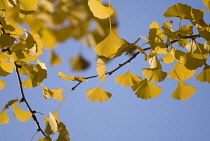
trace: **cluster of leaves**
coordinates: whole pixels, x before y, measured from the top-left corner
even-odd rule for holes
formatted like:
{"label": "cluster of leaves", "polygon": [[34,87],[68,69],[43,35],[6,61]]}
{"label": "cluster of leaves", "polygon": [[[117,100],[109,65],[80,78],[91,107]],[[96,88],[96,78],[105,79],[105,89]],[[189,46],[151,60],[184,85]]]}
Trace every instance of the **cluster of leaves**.
{"label": "cluster of leaves", "polygon": [[[5,124],[9,122],[9,118],[6,112],[10,106],[13,106],[13,112],[16,118],[20,121],[27,121],[32,117],[37,125],[38,129],[45,137],[38,141],[51,141],[51,134],[59,133],[57,141],[70,141],[69,134],[65,125],[58,119],[58,110],[64,99],[62,93],[64,88],[72,81],[79,81],[66,95],[82,83],[89,79],[98,77],[102,82],[97,88],[91,88],[86,91],[86,97],[91,101],[100,102],[109,100],[112,94],[102,89],[103,83],[107,77],[119,69],[133,60],[138,54],[143,54],[150,67],[141,69],[144,79],[136,75],[132,74],[130,70],[125,73],[114,78],[116,83],[132,89],[138,98],[147,99],[156,97],[161,93],[162,88],[153,84],[164,81],[167,77],[177,80],[178,85],[170,97],[180,100],[186,100],[195,93],[196,88],[185,83],[183,80],[191,78],[194,75],[197,68],[202,67],[204,68],[196,77],[197,81],[210,83],[210,65],[206,63],[210,52],[210,26],[206,24],[203,18],[205,10],[198,10],[184,4],[179,3],[167,9],[163,16],[167,18],[179,18],[180,21],[178,29],[174,31],[173,26],[173,21],[167,21],[163,23],[161,28],[156,22],[152,22],[149,27],[149,35],[146,37],[140,37],[133,44],[117,36],[116,17],[114,14],[114,9],[109,5],[102,4],[102,1],[94,0],[70,0],[53,0],[47,1],[31,0],[30,2],[26,0],[0,0],[0,64],[0,76],[6,76],[12,73],[15,68],[20,88],[22,98],[9,101],[2,109],[0,113],[0,124]],[[63,42],[71,38],[83,41],[85,46],[92,46],[97,55],[97,63],[96,70],[98,74],[94,76],[85,77],[79,76],[69,76],[58,71],[58,76],[69,81],[63,88],[57,89],[50,89],[42,83],[47,76],[47,69],[44,63],[37,59],[43,52],[43,48],[49,49],[51,54],[50,65],[56,65],[63,60],[55,53],[54,49],[58,42]],[[60,101],[57,111],[44,118],[46,125],[45,131],[41,128],[35,114],[39,112],[32,110],[24,95],[23,88],[33,88],[40,85],[42,86],[42,92],[45,99],[52,98]],[[81,54],[69,59],[73,70],[77,71],[85,69],[89,66],[89,62],[87,62]],[[131,57],[111,71],[106,71],[106,61],[114,58],[123,56],[130,53]],[[167,73],[162,67],[163,63],[172,66],[172,70]],[[24,111],[19,108],[24,102],[29,111]],[[0,79],[0,89],[4,88],[6,81]],[[203,0],[204,5],[210,10],[209,0]],[[139,40],[143,38],[146,42],[141,46],[137,45]],[[186,20],[191,24],[182,25],[182,20]],[[25,75],[26,78],[22,83],[20,75]],[[28,30],[22,28],[23,24],[27,24]],[[199,43],[197,39],[203,39],[205,43]],[[148,45],[149,47],[143,49],[143,45]],[[90,27],[94,24],[94,29]],[[175,43],[179,47],[174,47]],[[38,27],[36,23],[40,23]]]}

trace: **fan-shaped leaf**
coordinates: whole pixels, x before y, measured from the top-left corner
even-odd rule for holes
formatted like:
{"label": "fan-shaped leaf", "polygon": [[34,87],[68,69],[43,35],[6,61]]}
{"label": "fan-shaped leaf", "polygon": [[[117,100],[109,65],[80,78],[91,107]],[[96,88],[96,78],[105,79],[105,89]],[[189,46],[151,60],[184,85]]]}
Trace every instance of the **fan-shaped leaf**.
{"label": "fan-shaped leaf", "polygon": [[59,135],[56,141],[70,141],[68,130],[67,130],[65,125],[61,122],[58,124],[58,129]]}
{"label": "fan-shaped leaf", "polygon": [[116,55],[121,53],[118,53],[118,51],[120,48],[124,48],[125,46],[129,46],[129,43],[126,41],[118,37],[114,34],[112,30],[110,30],[110,32],[108,36],[101,42],[94,47],[94,51],[100,56],[103,56],[109,58],[113,58],[118,56]]}
{"label": "fan-shaped leaf", "polygon": [[62,88],[60,89],[48,89],[46,86],[42,85],[43,93],[44,98],[47,99],[52,97],[54,99],[62,101]]}
{"label": "fan-shaped leaf", "polygon": [[178,85],[176,89],[172,94],[171,97],[178,100],[188,100],[191,96],[192,95],[196,92],[196,88],[185,83],[181,80],[178,80]]}
{"label": "fan-shaped leaf", "polygon": [[133,91],[134,91],[138,98],[146,99],[150,99],[158,96],[159,94],[162,90],[162,88],[154,85],[146,79],[143,80],[136,84],[131,87]]}
{"label": "fan-shaped leaf", "polygon": [[96,88],[92,88],[87,90],[86,92],[86,96],[90,101],[99,102],[105,101],[109,100],[112,95],[111,93],[105,91],[100,87]]}
{"label": "fan-shaped leaf", "polygon": [[70,76],[68,76],[59,71],[58,74],[61,79],[63,79],[75,81],[81,81],[79,82],[84,81],[88,81],[82,77]]}
{"label": "fan-shaped leaf", "polygon": [[71,69],[74,71],[79,71],[87,69],[89,66],[89,62],[82,57],[81,55],[77,55],[77,56],[71,58],[70,61]]}
{"label": "fan-shaped leaf", "polygon": [[202,1],[207,8],[208,8],[208,9],[210,13],[210,0],[202,0]]}
{"label": "fan-shaped leaf", "polygon": [[90,8],[90,9],[94,16],[101,19],[105,19],[109,17],[113,14],[114,11],[113,8],[104,6],[101,4],[101,1],[95,0],[88,0],[88,4]]}
{"label": "fan-shaped leaf", "polygon": [[19,121],[23,122],[27,121],[31,118],[32,114],[30,112],[21,110],[19,108],[16,104],[16,101],[13,105],[13,112],[15,116]]}
{"label": "fan-shaped leaf", "polygon": [[206,82],[210,83],[210,66],[206,64],[204,68],[201,73],[196,76],[196,79],[201,82]]}
{"label": "fan-shaped leaf", "polygon": [[181,79],[188,79],[192,77],[194,75],[195,71],[196,70],[190,70],[188,69],[183,65],[179,63],[176,63],[176,64],[171,71],[171,72],[168,73],[168,77],[174,79],[178,80]]}
{"label": "fan-shaped leaf", "polygon": [[165,12],[163,16],[167,18],[173,17],[177,17],[181,19],[180,20],[186,19],[190,19],[191,17],[191,12],[190,14],[191,10],[191,7],[184,4],[179,3],[173,6],[168,8],[166,12]]}
{"label": "fan-shaped leaf", "polygon": [[125,87],[132,86],[138,82],[142,80],[141,79],[140,77],[133,74],[129,71],[128,70],[125,74],[115,77],[115,82],[124,86]]}
{"label": "fan-shaped leaf", "polygon": [[54,65],[53,66],[58,64],[62,62],[61,58],[58,56],[57,55],[54,51],[51,51],[50,56],[50,65]]}
{"label": "fan-shaped leaf", "polygon": [[1,111],[0,114],[0,124],[4,124],[8,123],[10,119],[9,119],[8,115],[7,115],[5,110],[3,111]]}
{"label": "fan-shaped leaf", "polygon": [[14,64],[10,63],[1,62],[0,60],[0,76],[7,76],[7,75],[12,73],[14,69]]}
{"label": "fan-shaped leaf", "polygon": [[1,33],[0,40],[0,49],[3,49],[10,46],[14,44],[15,40],[16,39],[12,37],[5,33],[3,33],[2,35]]}
{"label": "fan-shaped leaf", "polygon": [[97,63],[96,70],[98,74],[98,78],[103,82],[104,81],[106,77],[105,73],[106,71],[106,67],[104,62],[103,59],[99,58],[98,57]]}
{"label": "fan-shaped leaf", "polygon": [[148,81],[159,82],[160,82],[164,80],[166,78],[167,74],[166,72],[162,71],[162,69],[154,68],[150,68],[152,69],[149,68],[147,69],[142,69],[142,73],[144,76],[145,77],[146,77]]}
{"label": "fan-shaped leaf", "polygon": [[30,14],[34,12],[38,7],[37,6],[40,0],[29,0],[31,1],[25,0],[21,0],[20,3],[20,12],[24,14]]}
{"label": "fan-shaped leaf", "polygon": [[2,108],[2,112],[3,111],[7,109],[12,105],[14,105],[12,104],[20,100],[16,99],[15,100],[11,100],[7,102],[7,104]]}

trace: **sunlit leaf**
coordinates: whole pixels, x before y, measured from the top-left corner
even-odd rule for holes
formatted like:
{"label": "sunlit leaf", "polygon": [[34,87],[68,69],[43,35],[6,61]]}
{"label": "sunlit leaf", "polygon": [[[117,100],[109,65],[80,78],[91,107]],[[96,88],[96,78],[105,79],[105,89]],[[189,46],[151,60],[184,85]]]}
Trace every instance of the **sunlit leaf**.
{"label": "sunlit leaf", "polygon": [[89,66],[89,62],[84,58],[80,55],[78,55],[73,57],[70,59],[71,70],[72,69],[74,71],[79,71],[87,69]]}
{"label": "sunlit leaf", "polygon": [[165,12],[163,16],[167,18],[173,17],[177,17],[181,19],[180,20],[186,19],[190,19],[191,17],[191,12],[190,14],[191,10],[191,7],[184,4],[179,3],[173,6],[168,8],[166,12]]}
{"label": "sunlit leaf", "polygon": [[119,55],[118,51],[120,48],[124,48],[124,46],[128,46],[129,44],[128,42],[118,37],[114,34],[112,30],[110,30],[110,32],[108,36],[101,42],[94,47],[94,51],[100,56],[104,56],[108,58],[112,58],[117,57],[117,52]]}
{"label": "sunlit leaf", "polygon": [[86,96],[90,101],[99,102],[105,101],[109,100],[112,95],[111,93],[105,91],[100,87],[96,88],[92,88],[87,90],[86,92]]}
{"label": "sunlit leaf", "polygon": [[125,74],[118,76],[114,78],[116,83],[123,85],[125,87],[132,86],[138,82],[142,80],[141,79],[140,77],[133,74],[129,71],[128,70]]}
{"label": "sunlit leaf", "polygon": [[168,77],[174,79],[178,80],[181,79],[188,79],[192,77],[195,73],[195,70],[190,70],[188,69],[183,65],[179,63],[176,63],[176,64],[171,71],[171,72],[168,73]]}
{"label": "sunlit leaf", "polygon": [[187,43],[186,46],[185,46],[189,53],[190,52],[201,54],[208,53],[209,52],[208,48],[204,48],[204,45],[196,42],[197,41],[191,41]]}
{"label": "sunlit leaf", "polygon": [[202,1],[207,8],[208,8],[208,9],[210,13],[210,0],[202,0]]}
{"label": "sunlit leaf", "polygon": [[82,77],[72,76],[68,76],[64,74],[60,71],[59,70],[58,75],[61,79],[64,79],[74,81],[81,81],[79,82],[84,81],[88,81]]}
{"label": "sunlit leaf", "polygon": [[7,75],[12,73],[14,69],[14,64],[13,63],[9,63],[1,62],[0,60],[0,76],[7,76]]}
{"label": "sunlit leaf", "polygon": [[49,137],[51,136],[45,136],[44,138],[37,140],[40,141],[51,141],[53,140]]}
{"label": "sunlit leaf", "polygon": [[181,80],[178,80],[178,85],[176,89],[172,94],[171,97],[178,100],[188,100],[191,96],[192,95],[196,92],[196,88],[185,83]]}
{"label": "sunlit leaf", "polygon": [[6,84],[6,81],[2,80],[0,80],[0,90],[3,89]]}
{"label": "sunlit leaf", "polygon": [[51,128],[51,129],[53,132],[53,133],[57,132],[58,129],[56,120],[54,116],[50,113],[49,114],[48,120]]}
{"label": "sunlit leaf", "polygon": [[58,130],[59,134],[57,140],[55,141],[70,141],[68,130],[67,130],[65,125],[61,122],[58,124]]}
{"label": "sunlit leaf", "polygon": [[175,52],[174,48],[172,48],[172,49],[165,57],[161,59],[163,62],[168,64],[173,63],[173,62],[175,59],[172,53],[174,49]]}
{"label": "sunlit leaf", "polygon": [[201,73],[196,76],[196,79],[201,82],[206,82],[210,83],[210,67],[207,63]]}
{"label": "sunlit leaf", "polygon": [[[57,122],[58,123],[60,123],[60,121],[58,117],[58,111],[57,110],[51,115],[53,115]],[[48,116],[43,119],[46,123],[48,120],[49,116]]]}
{"label": "sunlit leaf", "polygon": [[102,5],[101,1],[95,0],[88,0],[88,4],[90,8],[90,9],[94,16],[101,19],[105,19],[109,17],[113,14],[114,11],[113,8],[104,6]]}
{"label": "sunlit leaf", "polygon": [[7,102],[7,104],[2,108],[2,112],[3,111],[7,109],[12,105],[14,105],[12,104],[20,100],[16,99],[15,100],[11,100]]}
{"label": "sunlit leaf", "polygon": [[5,110],[3,111],[1,111],[0,114],[0,124],[4,124],[8,123],[10,119],[9,119],[8,115],[7,115]]}
{"label": "sunlit leaf", "polygon": [[27,121],[31,118],[32,114],[31,112],[20,110],[18,106],[16,105],[16,101],[13,105],[13,112],[15,116],[19,121],[23,122]]}
{"label": "sunlit leaf", "polygon": [[149,68],[145,69],[142,69],[142,73],[144,76],[145,77],[146,77],[148,81],[159,82],[163,81],[166,77],[167,75],[167,73],[163,71],[161,70],[163,69],[157,68]]}
{"label": "sunlit leaf", "polygon": [[159,26],[156,22],[152,22],[150,25],[149,38],[149,44],[151,45],[152,49],[153,50],[158,54],[167,54],[167,50],[166,46],[165,46],[163,41],[164,37],[164,35],[161,30]]}
{"label": "sunlit leaf", "polygon": [[49,49],[53,49],[57,44],[55,36],[54,37],[53,32],[48,29],[45,28],[41,30],[40,35],[41,39],[43,43],[43,46]]}
{"label": "sunlit leaf", "polygon": [[182,37],[189,35],[191,35],[192,37],[193,33],[193,27],[190,25],[182,25],[184,26],[180,26],[179,30],[175,32],[176,34]]}
{"label": "sunlit leaf", "polygon": [[63,97],[62,99],[62,90],[64,89],[60,88],[62,89],[48,89],[46,86],[42,85],[42,90],[44,98],[47,99],[52,97],[53,99],[62,101]]}
{"label": "sunlit leaf", "polygon": [[30,14],[34,12],[38,7],[37,6],[40,0],[29,0],[31,1],[25,0],[20,0],[20,12],[24,14]]}
{"label": "sunlit leaf", "polygon": [[162,90],[162,88],[154,85],[146,79],[143,80],[136,84],[131,87],[133,91],[134,91],[138,98],[147,99],[153,98],[158,96],[159,94]]}
{"label": "sunlit leaf", "polygon": [[53,66],[58,64],[62,62],[61,58],[58,56],[57,55],[54,51],[51,51],[50,54],[50,65],[54,65]]}
{"label": "sunlit leaf", "polygon": [[106,71],[106,67],[104,62],[103,59],[99,58],[98,57],[97,63],[96,70],[98,74],[98,78],[103,82],[104,81],[106,77],[105,73]]}
{"label": "sunlit leaf", "polygon": [[44,132],[48,135],[49,135],[53,134],[53,130],[52,132],[51,127],[48,120],[47,120],[45,125],[45,129]]}
{"label": "sunlit leaf", "polygon": [[210,41],[207,41],[207,39],[204,43],[204,48],[209,54],[210,52]]}

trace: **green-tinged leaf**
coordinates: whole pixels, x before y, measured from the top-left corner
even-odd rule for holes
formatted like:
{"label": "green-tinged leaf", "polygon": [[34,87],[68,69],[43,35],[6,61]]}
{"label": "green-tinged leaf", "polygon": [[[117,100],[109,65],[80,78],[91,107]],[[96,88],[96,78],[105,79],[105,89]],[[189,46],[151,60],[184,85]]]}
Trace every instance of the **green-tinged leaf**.
{"label": "green-tinged leaf", "polygon": [[57,140],[55,141],[70,141],[68,130],[67,130],[65,125],[61,122],[58,124],[58,130],[59,134]]}
{"label": "green-tinged leaf", "polygon": [[171,97],[178,100],[188,100],[191,96],[192,95],[196,92],[196,88],[185,83],[181,80],[178,80],[178,85],[176,89],[172,94]]}
{"label": "green-tinged leaf", "polygon": [[54,116],[50,113],[49,114],[48,120],[51,128],[51,129],[53,132],[53,133],[57,132],[58,128],[56,120]]}
{"label": "green-tinged leaf", "polygon": [[38,61],[35,66],[32,67],[27,65],[23,65],[22,67],[27,70],[28,75],[27,73],[26,75],[30,76],[22,83],[23,87],[28,88],[33,88],[41,84],[41,83],[47,76],[47,69],[45,65],[45,63],[43,63],[39,61]]}
{"label": "green-tinged leaf", "polygon": [[162,88],[154,85],[146,79],[143,80],[136,84],[131,87],[133,91],[134,91],[138,98],[146,99],[150,99],[158,96],[159,94],[162,90]]}
{"label": "green-tinged leaf", "polygon": [[133,74],[129,71],[128,70],[125,74],[118,76],[114,78],[116,83],[123,85],[125,87],[132,86],[142,80],[140,77]]}
{"label": "green-tinged leaf", "polygon": [[167,49],[165,45],[164,44],[163,40],[165,35],[162,32],[159,26],[156,22],[152,22],[150,25],[149,38],[149,42],[147,42],[151,45],[152,49],[153,50],[158,54],[167,54]]}
{"label": "green-tinged leaf", "polygon": [[160,82],[164,80],[166,78],[167,74],[166,72],[162,71],[162,69],[156,68],[149,68],[145,69],[142,69],[142,73],[144,76],[145,77],[146,77],[148,81],[156,82]]}
{"label": "green-tinged leaf", "polygon": [[71,69],[74,71],[79,71],[87,69],[89,66],[89,62],[84,58],[80,55],[78,55],[76,56],[71,58],[70,61]]}
{"label": "green-tinged leaf", "polygon": [[185,62],[184,64],[187,69],[194,70],[197,68],[202,66],[205,65],[206,61],[206,59],[208,56],[207,54],[203,54],[191,53],[192,52],[188,53],[185,55]]}
{"label": "green-tinged leaf", "polygon": [[51,141],[53,140],[49,137],[51,136],[45,136],[44,138],[37,140],[40,141]]}
{"label": "green-tinged leaf", "polygon": [[106,69],[106,67],[104,62],[103,59],[99,58],[98,57],[97,63],[96,70],[98,74],[98,78],[103,82],[106,78],[106,73],[105,75]]}
{"label": "green-tinged leaf", "polygon": [[50,54],[50,65],[54,66],[61,63],[62,61],[62,59],[58,56],[57,55],[54,51],[51,51]]}
{"label": "green-tinged leaf", "polygon": [[74,81],[81,81],[79,82],[84,81],[88,81],[82,77],[70,76],[68,76],[64,74],[60,71],[59,70],[58,75],[61,79],[64,79]]}
{"label": "green-tinged leaf", "polygon": [[95,17],[102,19],[105,19],[111,16],[114,12],[113,8],[104,6],[102,5],[101,1],[95,0],[88,0],[88,6],[89,6],[91,11]]}
{"label": "green-tinged leaf", "polygon": [[14,69],[14,64],[10,63],[1,62],[0,60],[0,76],[7,76],[7,75],[12,73]]}
{"label": "green-tinged leaf", "polygon": [[183,65],[179,63],[176,63],[176,64],[171,71],[171,72],[168,73],[168,77],[174,79],[178,80],[181,79],[188,79],[192,77],[195,73],[195,70],[190,70],[188,69]]}
{"label": "green-tinged leaf", "polygon": [[116,57],[121,53],[118,53],[118,50],[121,48],[125,48],[123,47],[129,46],[129,43],[126,41],[118,37],[114,34],[112,30],[110,30],[110,32],[108,36],[101,42],[97,44],[94,48],[94,50],[99,56],[103,56],[108,58],[112,58]]}
{"label": "green-tinged leaf", "polygon": [[4,124],[8,123],[10,119],[9,118],[7,114],[6,115],[6,111],[1,111],[0,114],[0,124]]}
{"label": "green-tinged leaf", "polygon": [[31,112],[20,110],[18,106],[16,105],[16,101],[13,105],[13,112],[15,116],[19,121],[23,122],[28,121],[31,117],[32,116]]}
{"label": "green-tinged leaf", "polygon": [[45,125],[45,129],[44,132],[48,135],[49,135],[53,134],[53,130],[52,132],[48,119]]}
{"label": "green-tinged leaf", "polygon": [[187,43],[186,46],[185,46],[189,53],[190,52],[201,54],[208,53],[209,52],[208,48],[204,48],[207,46],[204,47],[204,44],[197,43],[196,41],[191,41]]}
{"label": "green-tinged leaf", "polygon": [[189,35],[191,35],[192,37],[193,33],[193,27],[190,25],[182,25],[184,26],[180,26],[179,30],[175,32],[176,34],[182,37]]}
{"label": "green-tinged leaf", "polygon": [[3,107],[1,111],[3,111],[7,109],[12,105],[14,105],[12,104],[20,100],[16,99],[15,100],[11,100],[7,102],[7,104]]}
{"label": "green-tinged leaf", "polygon": [[46,86],[42,85],[42,90],[44,98],[47,99],[52,97],[54,99],[62,101],[63,97],[62,99],[62,90],[64,89],[60,88],[62,89],[48,89]]}
{"label": "green-tinged leaf", "polygon": [[173,6],[168,8],[166,12],[165,12],[163,16],[167,18],[173,17],[177,17],[181,19],[180,20],[186,19],[190,19],[191,17],[191,12],[190,14],[191,10],[191,7],[184,4],[179,3]]}
{"label": "green-tinged leaf", "polygon": [[4,88],[6,84],[6,81],[2,80],[0,80],[0,90]]}
{"label": "green-tinged leaf", "polygon": [[210,83],[210,66],[207,64],[205,64],[205,66],[201,73],[196,76],[196,79],[201,82],[205,82]]}
{"label": "green-tinged leaf", "polygon": [[208,9],[210,13],[210,0],[202,0],[202,1],[207,8],[208,8]]}
{"label": "green-tinged leaf", "polygon": [[1,33],[0,40],[0,49],[4,49],[14,44],[15,40],[15,38],[14,38],[9,35],[5,33],[3,33],[2,35]]}
{"label": "green-tinged leaf", "polygon": [[108,101],[112,95],[111,93],[105,91],[100,87],[96,88],[92,88],[87,90],[86,93],[86,97],[91,101],[97,102]]}

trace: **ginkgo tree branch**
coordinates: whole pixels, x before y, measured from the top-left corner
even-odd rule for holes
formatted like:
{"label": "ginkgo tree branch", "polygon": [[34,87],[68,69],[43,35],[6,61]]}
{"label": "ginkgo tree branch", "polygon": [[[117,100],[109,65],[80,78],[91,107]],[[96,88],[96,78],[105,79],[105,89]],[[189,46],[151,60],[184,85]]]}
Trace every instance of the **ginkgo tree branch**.
{"label": "ginkgo tree branch", "polygon": [[37,118],[34,113],[35,113],[37,112],[33,111],[28,102],[26,99],[25,95],[23,90],[22,83],[18,69],[18,66],[15,62],[14,65],[15,63],[15,68],[18,81],[21,95],[22,97],[21,101],[24,102],[31,113],[32,115],[32,117],[37,126],[37,131],[40,131],[45,137],[46,135],[42,129],[40,125],[38,120],[37,119]]}
{"label": "ginkgo tree branch", "polygon": [[[119,69],[126,64],[129,63],[141,53],[139,52],[134,53],[128,60],[127,59],[124,63],[120,64],[119,65],[119,66],[114,69],[110,71],[105,73],[107,75],[112,75],[112,73],[113,73]],[[181,37],[180,35],[180,37],[184,39],[191,39],[193,40],[201,37],[200,34],[195,34],[197,35],[185,36]],[[71,91],[75,90],[83,81],[78,82],[75,86],[74,85],[71,89]],[[89,79],[94,78],[99,76],[97,75],[92,75],[94,76],[84,77],[84,79]],[[152,49],[152,47],[148,47],[146,48],[142,49],[145,51]],[[172,39],[171,44],[173,44],[177,42],[179,41],[177,40],[173,40]]]}
{"label": "ginkgo tree branch", "polygon": [[[42,129],[40,125],[38,120],[37,119],[37,118],[34,113],[36,113],[36,111],[33,111],[28,102],[26,99],[23,89],[22,83],[20,75],[19,70],[18,71],[19,66],[15,61],[14,63],[17,77],[20,90],[21,95],[22,97],[20,101],[20,102],[24,102],[32,115],[32,117],[37,126],[37,131],[40,131],[45,137],[46,135]],[[12,54],[9,47],[4,50],[1,51],[6,51],[10,54]],[[1,29],[2,33],[6,34],[5,30],[2,28]]]}

